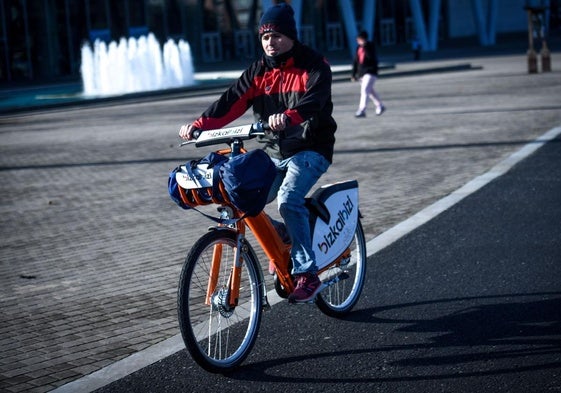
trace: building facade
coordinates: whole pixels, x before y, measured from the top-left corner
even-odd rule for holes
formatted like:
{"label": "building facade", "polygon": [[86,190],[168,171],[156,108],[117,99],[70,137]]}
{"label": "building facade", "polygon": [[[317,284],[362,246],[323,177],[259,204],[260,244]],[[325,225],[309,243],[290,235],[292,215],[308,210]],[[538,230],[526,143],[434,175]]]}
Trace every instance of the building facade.
{"label": "building facade", "polygon": [[[276,0],[0,0],[0,83],[23,82],[40,83],[62,79],[80,78],[81,47],[97,40],[116,41],[123,37],[137,37],[152,32],[162,44],[169,38],[186,40],[190,44],[195,64],[216,63],[253,58],[259,50],[256,29],[263,8],[273,4]],[[392,46],[407,43],[414,38],[420,41],[424,51],[436,51],[440,42],[462,37],[479,37],[481,45],[494,45],[496,34],[527,31],[527,16],[524,9],[529,0],[289,0],[295,10],[300,40],[325,52],[349,50],[349,55],[354,51],[354,38],[360,29],[368,30],[380,46]],[[536,0],[545,7],[544,18],[548,31],[559,31],[561,13],[560,0]]]}

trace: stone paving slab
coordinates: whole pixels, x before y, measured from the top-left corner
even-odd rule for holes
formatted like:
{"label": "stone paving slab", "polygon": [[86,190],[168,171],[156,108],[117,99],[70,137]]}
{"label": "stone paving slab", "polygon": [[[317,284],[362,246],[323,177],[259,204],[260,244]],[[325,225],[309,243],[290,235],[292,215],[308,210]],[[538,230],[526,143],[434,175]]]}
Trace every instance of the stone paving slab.
{"label": "stone paving slab", "polygon": [[[167,197],[166,183],[169,170],[185,160],[202,156],[208,150],[176,147],[178,126],[195,118],[217,96],[200,96],[137,102],[113,103],[109,106],[71,108],[0,117],[0,390],[8,392],[44,392],[89,374],[178,333],[175,304],[177,281],[183,260],[191,244],[207,229],[209,222],[196,213],[179,210]],[[320,184],[353,178],[360,181],[361,208],[367,241],[483,173],[516,150],[561,123],[561,74],[558,70],[561,53],[552,52],[552,73],[528,75],[524,54],[453,59],[457,63],[471,63],[473,69],[442,73],[404,75],[396,78],[380,78],[376,86],[389,110],[377,118],[370,109],[367,119],[354,119],[359,85],[344,80],[334,84],[335,117],[339,125],[334,163]],[[402,68],[439,67],[451,64],[450,59],[407,64]],[[267,207],[269,214],[277,215],[274,204]],[[250,122],[248,114],[237,123]]]}

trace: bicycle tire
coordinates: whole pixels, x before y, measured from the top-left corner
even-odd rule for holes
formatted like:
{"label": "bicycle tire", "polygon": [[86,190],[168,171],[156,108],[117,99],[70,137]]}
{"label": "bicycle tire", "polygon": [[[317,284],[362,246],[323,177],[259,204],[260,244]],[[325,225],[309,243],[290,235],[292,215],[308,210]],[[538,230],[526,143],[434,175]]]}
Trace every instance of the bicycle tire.
{"label": "bicycle tire", "polygon": [[326,315],[339,318],[344,316],[349,313],[358,301],[364,285],[366,270],[367,255],[366,254],[366,243],[362,226],[359,219],[355,232],[354,238],[350,245],[351,257],[344,263],[333,266],[325,272],[320,275],[322,281],[326,281],[326,277],[334,277],[339,280],[321,291],[316,298],[316,305]]}
{"label": "bicycle tire", "polygon": [[[251,246],[245,241],[241,251],[242,271],[238,304],[233,307],[228,306],[228,302],[223,300],[227,292],[228,282],[234,261],[234,252],[237,242],[237,234],[230,230],[214,230],[202,236],[193,246],[186,258],[180,277],[178,292],[178,315],[179,325],[183,340],[193,359],[204,369],[210,372],[227,372],[240,365],[248,355],[256,341],[261,320],[263,283],[257,258]],[[207,289],[209,282],[211,259],[216,246],[220,247],[221,255],[218,281],[209,305],[205,303]]]}

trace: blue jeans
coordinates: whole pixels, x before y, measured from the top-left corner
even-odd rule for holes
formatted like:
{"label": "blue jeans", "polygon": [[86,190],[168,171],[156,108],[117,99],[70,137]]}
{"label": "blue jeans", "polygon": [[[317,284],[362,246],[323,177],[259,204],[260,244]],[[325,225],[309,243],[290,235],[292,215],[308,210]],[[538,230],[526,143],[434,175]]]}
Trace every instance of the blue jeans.
{"label": "blue jeans", "polygon": [[312,241],[309,222],[309,213],[305,205],[305,198],[307,194],[330,165],[329,161],[319,153],[311,151],[302,151],[284,160],[272,159],[277,167],[277,174],[268,197],[268,203],[277,197],[278,211],[283,218],[292,243],[291,256],[293,266],[292,274],[301,274],[306,272],[317,273],[317,267],[315,263],[315,257],[312,247]]}

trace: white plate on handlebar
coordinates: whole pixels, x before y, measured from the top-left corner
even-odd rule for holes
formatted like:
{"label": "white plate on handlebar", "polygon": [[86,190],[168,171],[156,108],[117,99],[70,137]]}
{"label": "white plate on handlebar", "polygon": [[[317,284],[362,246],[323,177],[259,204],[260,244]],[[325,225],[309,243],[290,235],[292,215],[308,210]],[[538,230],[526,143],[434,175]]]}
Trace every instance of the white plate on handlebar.
{"label": "white plate on handlebar", "polygon": [[199,136],[196,141],[196,146],[205,146],[217,144],[222,143],[228,143],[234,138],[249,139],[252,129],[252,124],[240,126],[224,128],[212,130],[207,130],[202,132]]}

